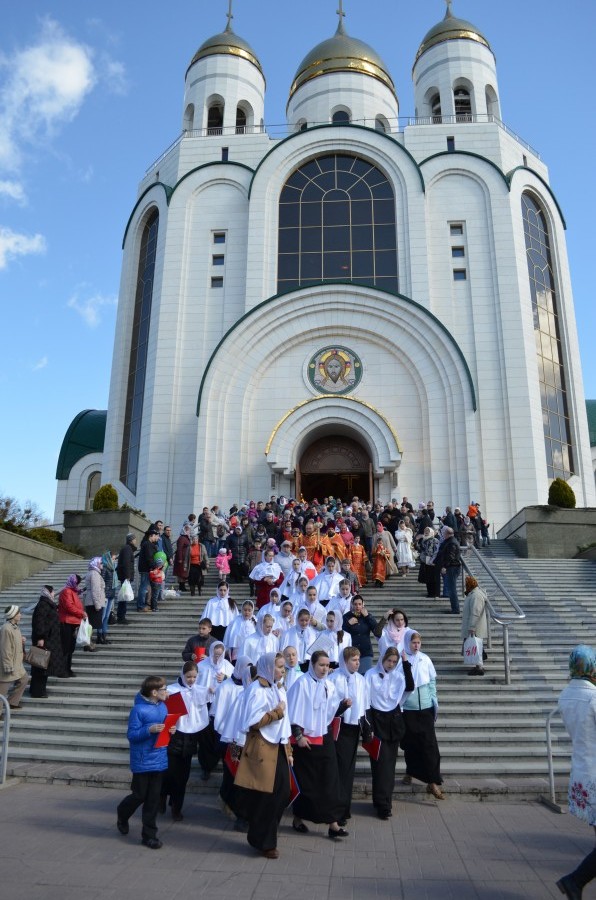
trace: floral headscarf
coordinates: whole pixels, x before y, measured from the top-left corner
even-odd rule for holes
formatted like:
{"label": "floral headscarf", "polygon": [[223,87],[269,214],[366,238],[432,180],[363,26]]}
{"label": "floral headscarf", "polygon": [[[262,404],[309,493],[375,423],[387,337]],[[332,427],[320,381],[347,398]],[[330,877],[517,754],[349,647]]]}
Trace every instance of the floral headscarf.
{"label": "floral headscarf", "polygon": [[101,573],[102,563],[102,557],[96,556],[90,560],[88,566],[88,570],[95,570]]}
{"label": "floral headscarf", "polygon": [[586,678],[596,685],[596,653],[593,647],[586,645],[577,645],[571,652],[569,658],[569,669],[571,678]]}

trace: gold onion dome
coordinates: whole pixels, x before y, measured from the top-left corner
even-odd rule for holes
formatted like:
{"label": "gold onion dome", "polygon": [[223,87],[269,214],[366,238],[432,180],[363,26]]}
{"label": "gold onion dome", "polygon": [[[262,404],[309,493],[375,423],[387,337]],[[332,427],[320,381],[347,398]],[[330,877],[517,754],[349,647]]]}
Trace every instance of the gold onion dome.
{"label": "gold onion dome", "polygon": [[338,72],[359,72],[375,78],[387,86],[395,96],[395,87],[393,81],[383,60],[368,44],[345,33],[341,18],[335,36],[320,43],[305,56],[298,68],[290,90],[290,99],[298,88],[315,77]]}
{"label": "gold onion dome", "polygon": [[259,60],[251,46],[244,40],[236,35],[233,31],[229,23],[224,32],[215,35],[204,41],[195,54],[190,63],[189,68],[199,60],[215,55],[229,55],[245,59],[254,65],[263,76],[263,71]]}
{"label": "gold onion dome", "polygon": [[436,45],[447,41],[460,39],[476,41],[491,50],[488,40],[473,24],[466,20],[453,16],[450,2],[447,9],[444,19],[428,31],[419,48],[416,57],[416,62],[425,51]]}

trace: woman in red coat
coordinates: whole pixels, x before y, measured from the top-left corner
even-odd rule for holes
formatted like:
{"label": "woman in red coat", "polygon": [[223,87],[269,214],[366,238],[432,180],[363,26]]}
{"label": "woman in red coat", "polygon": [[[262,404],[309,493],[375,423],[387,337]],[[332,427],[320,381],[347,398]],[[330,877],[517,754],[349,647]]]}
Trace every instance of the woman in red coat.
{"label": "woman in red coat", "polygon": [[86,616],[78,590],[81,579],[79,575],[73,573],[68,579],[66,585],[59,594],[58,605],[58,615],[60,622],[60,633],[63,652],[66,665],[66,670],[69,677],[74,677],[76,673],[72,672],[72,658],[76,643],[76,633],[81,622]]}
{"label": "woman in red coat", "polygon": [[184,524],[183,529],[176,543],[176,550],[174,560],[174,574],[178,581],[180,592],[186,592],[186,581],[188,580],[190,572],[190,547],[191,543],[190,536],[190,527]]}

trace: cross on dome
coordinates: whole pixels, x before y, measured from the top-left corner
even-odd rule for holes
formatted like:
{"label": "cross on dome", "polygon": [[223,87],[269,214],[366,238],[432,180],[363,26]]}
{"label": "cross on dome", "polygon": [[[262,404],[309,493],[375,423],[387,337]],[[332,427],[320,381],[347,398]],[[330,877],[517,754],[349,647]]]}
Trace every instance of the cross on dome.
{"label": "cross on dome", "polygon": [[447,8],[446,13],[446,17],[451,17],[452,15],[452,8],[451,10],[452,4],[452,0],[445,0]]}
{"label": "cross on dome", "polygon": [[339,18],[337,33],[341,34],[345,33],[344,25],[344,21],[346,14],[343,8],[343,0],[339,0],[339,7],[337,11],[336,11]]}
{"label": "cross on dome", "polygon": [[232,9],[233,5],[233,0],[229,0],[229,7],[227,15],[227,22],[226,31],[232,31],[232,19],[234,18]]}

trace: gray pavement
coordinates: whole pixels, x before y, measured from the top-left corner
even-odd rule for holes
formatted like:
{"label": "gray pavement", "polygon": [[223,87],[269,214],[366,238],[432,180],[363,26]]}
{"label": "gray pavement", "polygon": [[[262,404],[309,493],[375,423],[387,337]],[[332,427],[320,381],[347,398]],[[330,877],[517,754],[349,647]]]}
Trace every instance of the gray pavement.
{"label": "gray pavement", "polygon": [[[257,856],[248,846],[244,835],[235,832],[213,796],[189,795],[183,823],[173,824],[167,815],[160,818],[161,851],[150,851],[140,844],[140,814],[131,819],[129,837],[120,837],[115,828],[115,808],[123,792],[107,789],[16,782],[0,790],[0,894],[4,900],[122,900],[171,900],[196,896],[224,900],[367,900],[374,898],[397,900],[529,900],[562,897],[555,886],[556,879],[572,869],[593,846],[593,831],[569,815],[557,815],[535,802],[488,802],[450,798],[441,802],[422,794],[395,801],[393,819],[383,823],[372,817],[370,803],[356,801],[348,839],[335,843],[328,839],[323,826],[313,826],[309,835],[294,834],[289,815],[282,822],[279,844],[280,858],[273,862]],[[596,898],[596,883],[584,891],[585,899]]]}

